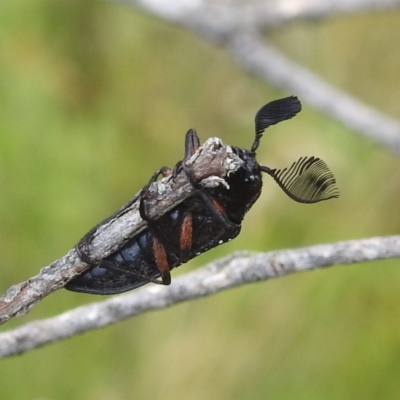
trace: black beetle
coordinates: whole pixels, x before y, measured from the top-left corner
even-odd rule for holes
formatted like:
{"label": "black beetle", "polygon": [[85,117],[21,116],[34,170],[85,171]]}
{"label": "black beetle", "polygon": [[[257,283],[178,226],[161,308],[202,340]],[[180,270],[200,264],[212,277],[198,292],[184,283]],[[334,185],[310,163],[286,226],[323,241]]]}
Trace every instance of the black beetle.
{"label": "black beetle", "polygon": [[[101,261],[93,262],[87,252],[91,233],[85,236],[76,248],[83,262],[91,264],[90,268],[77,277],[66,284],[67,290],[97,294],[112,294],[124,292],[151,282],[167,285],[171,283],[170,270],[206,251],[234,238],[239,234],[244,216],[261,194],[263,172],[271,176],[289,197],[296,201],[304,203],[313,203],[338,197],[335,178],[322,159],[311,157],[304,157],[295,162],[289,167],[281,170],[259,165],[254,156],[264,131],[268,127],[295,116],[301,109],[301,102],[293,96],[268,103],[257,112],[255,119],[255,139],[250,151],[233,147],[234,152],[243,161],[243,165],[235,172],[225,178],[229,188],[221,186],[212,189],[199,187],[197,192],[157,220],[150,220],[146,215],[143,195],[148,185],[143,190],[139,197],[141,217],[147,221],[147,228],[132,238],[120,249]],[[201,146],[195,130],[189,130],[186,135],[185,146],[185,161]],[[154,182],[159,175],[168,176],[183,168],[194,186],[198,183],[185,168],[184,162],[180,161],[173,171],[165,167],[152,176],[150,183]]]}

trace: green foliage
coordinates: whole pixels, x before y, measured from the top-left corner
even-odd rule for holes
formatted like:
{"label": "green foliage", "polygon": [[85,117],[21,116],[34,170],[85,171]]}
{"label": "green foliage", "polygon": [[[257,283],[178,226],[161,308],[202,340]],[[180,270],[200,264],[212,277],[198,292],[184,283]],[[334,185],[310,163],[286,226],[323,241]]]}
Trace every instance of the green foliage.
{"label": "green foliage", "polygon": [[[219,136],[227,143],[249,148],[253,138],[253,118],[260,105],[284,95],[242,72],[222,49],[211,46],[189,32],[145,16],[128,7],[91,1],[4,2],[0,6],[0,252],[2,259],[1,290],[37,273],[38,269],[65,254],[87,230],[121,206],[143,186],[154,171],[162,165],[173,166],[182,156],[185,130],[195,127],[203,141],[210,136]],[[1,362],[0,398],[51,399],[219,399],[399,399],[399,356],[400,274],[395,262],[383,262],[307,273],[250,286],[160,312],[147,314],[97,332],[93,332]],[[337,175],[341,199],[312,206],[297,204],[286,198],[274,182],[266,178],[262,196],[244,223],[242,235],[236,240],[202,256],[173,273],[181,273],[237,249],[264,251],[370,236],[394,234],[399,232],[400,214],[396,213],[400,189],[397,172],[400,160],[304,105],[301,115],[267,131],[259,150],[259,160],[270,167],[284,167],[304,154],[322,157]],[[297,24],[274,36],[275,42],[286,52],[335,84],[398,118],[400,54],[395,38],[400,36],[399,14],[342,18],[318,24]],[[76,305],[94,301],[93,297],[60,291],[46,299],[27,316],[4,326],[4,330],[32,319],[55,315]]]}

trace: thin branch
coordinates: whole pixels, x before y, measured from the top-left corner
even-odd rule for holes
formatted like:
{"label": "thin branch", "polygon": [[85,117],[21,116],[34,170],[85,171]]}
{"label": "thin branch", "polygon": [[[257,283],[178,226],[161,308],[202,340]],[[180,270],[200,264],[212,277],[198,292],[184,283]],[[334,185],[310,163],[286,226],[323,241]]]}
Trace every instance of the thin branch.
{"label": "thin branch", "polygon": [[170,287],[150,286],[97,303],[82,306],[55,317],[29,323],[18,328],[0,334],[0,357],[14,355],[88,331],[101,328],[148,311],[162,309],[182,302],[217,293],[227,289],[251,283],[281,277],[296,272],[302,272],[335,265],[351,264],[400,257],[400,236],[391,236],[349,241],[290,250],[277,251],[268,253],[251,254],[246,252],[239,252],[211,263],[206,266],[191,273],[175,278]]}
{"label": "thin branch", "polygon": [[[295,20],[320,20],[324,18],[340,17],[347,14],[361,14],[373,12],[383,12],[400,8],[400,1],[398,0],[312,0],[289,0],[281,2],[275,2],[276,6],[275,11],[269,16],[266,22],[271,25],[275,24],[276,27]],[[260,16],[257,23],[261,23]]]}
{"label": "thin branch", "polygon": [[226,6],[217,5],[207,1],[179,0],[163,4],[157,0],[124,0],[124,2],[138,7],[153,15],[182,25],[197,32],[207,39],[225,45],[237,62],[247,71],[256,75],[273,86],[285,90],[298,96],[316,109],[337,120],[345,126],[396,154],[400,155],[400,122],[370,107],[341,90],[337,89],[310,71],[290,60],[261,37],[260,30],[275,29],[283,23],[297,19],[319,18],[350,13],[393,9],[400,7],[400,0],[338,0],[333,2],[329,0],[300,0],[280,1],[240,6],[235,5],[231,2]]}
{"label": "thin branch", "polygon": [[223,38],[235,31],[245,29],[254,29],[265,32],[278,29],[285,25],[295,21],[318,21],[329,18],[337,18],[346,15],[356,15],[374,12],[384,12],[400,9],[400,0],[278,0],[272,1],[252,0],[242,3],[232,0],[227,0],[223,2],[216,2],[212,0],[176,0],[172,2],[165,2],[157,0],[111,0],[113,1],[137,7],[150,14],[171,22],[180,24],[192,29],[197,29],[206,35]]}
{"label": "thin branch", "polygon": [[[11,287],[0,300],[0,323],[4,323],[12,317],[22,315],[29,311],[38,301],[54,291],[63,287],[69,280],[82,273],[89,266],[80,260],[74,248],[65,256],[42,269],[38,275]],[[140,217],[137,195],[130,202],[115,214],[94,228],[91,244],[91,255],[93,259],[104,258],[117,250],[131,238],[145,228],[146,224]],[[224,182],[223,178],[230,172],[237,170],[241,164],[241,160],[234,154],[229,146],[224,146],[219,138],[212,138],[206,141],[189,160],[185,161],[186,165],[191,168],[198,182],[205,187],[214,187]],[[149,217],[156,218],[164,214],[195,192],[186,175],[183,171],[173,179],[165,178],[152,184],[146,193],[146,201]]]}
{"label": "thin branch", "polygon": [[249,0],[245,3],[229,0],[222,2],[216,2],[212,0],[176,0],[172,2],[165,2],[158,0],[114,0],[123,3],[130,4],[158,17],[172,22],[183,23],[197,21],[208,21],[212,24],[222,23],[221,30],[236,30],[246,26],[268,29],[275,29],[296,20],[320,20],[325,18],[340,17],[347,14],[361,14],[373,12],[383,12],[398,9],[400,5],[400,0],[278,0],[273,1]]}
{"label": "thin branch", "polygon": [[256,33],[245,32],[235,34],[229,48],[239,64],[246,70],[254,74],[278,88],[283,88],[296,95],[316,109],[327,115],[336,119],[352,130],[383,146],[400,156],[400,123],[396,120],[384,115],[375,109],[370,107],[331,85],[308,70],[290,60]]}
{"label": "thin branch", "polygon": [[399,9],[400,5],[400,0],[299,0],[285,0],[287,1],[262,2],[256,1],[249,4],[234,7],[232,6],[226,11],[230,16],[231,26],[236,22],[237,27],[241,25],[240,20],[243,20],[243,15],[247,22],[248,26],[252,26],[265,32],[279,28],[289,23],[296,21],[319,21],[329,18],[337,18],[346,15],[357,15],[374,12],[382,12]]}
{"label": "thin branch", "polygon": [[[316,108],[369,138],[400,155],[400,123],[370,108],[331,86],[307,70],[292,62],[262,39],[260,33],[262,29],[273,29],[282,24],[297,19],[323,18],[344,13],[396,8],[400,5],[400,0],[342,0],[332,3],[328,0],[272,2],[264,5],[270,8],[267,14],[258,11],[252,16],[239,9],[228,8],[223,12],[216,12],[206,1],[178,0],[169,3],[167,8],[162,7],[162,2],[154,0],[129,0],[130,4],[139,6],[152,14],[187,27],[201,34],[208,39],[225,45],[243,68],[257,75],[271,84],[300,96]],[[240,253],[215,262],[200,270],[176,279],[171,287],[151,286],[95,304],[78,308],[57,317],[31,323],[0,335],[0,356],[15,354],[89,330],[102,327],[145,311],[158,309],[248,283],[321,267],[400,257],[400,235],[386,238],[375,238],[251,256],[246,253]],[[45,268],[36,276],[9,289],[0,300],[0,323],[4,322],[13,316],[24,314],[41,299],[84,271],[88,266],[80,261],[75,250],[71,250],[66,256]],[[138,205],[136,197],[113,216],[96,228],[93,243],[93,256],[98,257],[110,254],[146,226],[138,214]],[[173,181],[168,179],[157,182],[151,187],[149,202],[153,201],[153,218],[162,215],[195,192],[183,173]],[[202,159],[201,154],[195,153],[193,163],[199,166],[205,186],[219,184],[228,171],[237,169],[237,161],[232,157],[229,165]],[[230,148],[214,142],[212,150],[203,151],[207,155],[222,152],[215,160],[225,161]]]}

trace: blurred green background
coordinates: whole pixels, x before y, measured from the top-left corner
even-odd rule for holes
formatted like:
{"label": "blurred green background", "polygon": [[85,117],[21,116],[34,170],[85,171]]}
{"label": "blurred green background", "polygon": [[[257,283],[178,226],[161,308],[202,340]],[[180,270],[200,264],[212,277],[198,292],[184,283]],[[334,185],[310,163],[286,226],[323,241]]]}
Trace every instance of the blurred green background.
{"label": "blurred green background", "polygon": [[[145,15],[130,7],[94,1],[2,1],[0,5],[0,217],[1,291],[37,273],[39,269],[65,254],[90,228],[124,204],[146,183],[152,173],[162,165],[172,166],[183,157],[184,133],[191,127],[196,128],[202,140],[218,135],[226,143],[249,148],[253,139],[253,121],[256,110],[270,100],[292,94],[279,91],[240,70],[223,48],[216,47],[187,31]],[[396,260],[298,274],[265,283],[254,284],[158,312],[154,312],[0,362],[0,399],[166,399],[400,399],[400,271]],[[242,233],[236,240],[201,256],[175,271],[175,276],[238,249],[263,251],[365,237],[399,233],[400,215],[397,210],[400,192],[399,159],[303,104],[303,113],[267,132],[257,155],[262,164],[282,168],[304,154],[321,156],[335,173],[341,193],[340,199],[311,206],[298,204],[287,198],[273,181],[266,179],[263,194],[244,222]],[[338,18],[318,23],[297,23],[286,27],[271,38],[285,53],[341,88],[399,120],[400,12]],[[26,316],[1,327],[5,330],[35,319],[48,317],[101,298],[61,290],[46,298]]]}

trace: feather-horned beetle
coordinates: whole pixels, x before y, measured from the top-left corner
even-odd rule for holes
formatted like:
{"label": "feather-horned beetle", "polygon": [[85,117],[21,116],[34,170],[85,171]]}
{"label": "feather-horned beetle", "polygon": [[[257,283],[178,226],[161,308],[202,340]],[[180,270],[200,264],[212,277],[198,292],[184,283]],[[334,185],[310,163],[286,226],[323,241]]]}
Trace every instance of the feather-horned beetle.
{"label": "feather-horned beetle", "polygon": [[[93,262],[88,253],[88,245],[92,235],[90,231],[78,244],[76,248],[81,259],[92,267],[67,283],[66,289],[94,294],[112,294],[124,292],[151,282],[167,285],[171,283],[170,270],[204,252],[236,237],[240,233],[242,219],[261,194],[263,172],[271,176],[289,197],[298,202],[313,203],[338,197],[334,176],[322,160],[314,157],[304,157],[295,162],[289,167],[281,170],[259,165],[255,157],[264,130],[270,126],[295,116],[302,108],[298,99],[293,96],[268,103],[257,112],[255,119],[255,140],[250,150],[232,148],[234,152],[242,161],[242,166],[235,172],[225,177],[227,187],[201,188],[184,161],[193,155],[201,144],[195,130],[189,130],[186,135],[185,146],[185,158],[175,166],[173,171],[165,167],[156,172],[138,197],[140,214],[147,223],[147,228],[132,238],[121,248],[99,262]],[[156,181],[159,175],[172,176],[182,169],[186,172],[192,185],[198,186],[198,191],[170,211],[156,220],[152,220],[146,215],[145,193],[150,184]]]}

